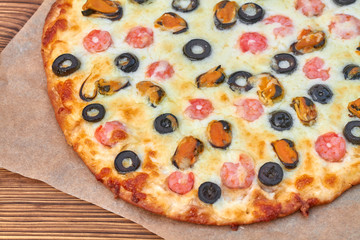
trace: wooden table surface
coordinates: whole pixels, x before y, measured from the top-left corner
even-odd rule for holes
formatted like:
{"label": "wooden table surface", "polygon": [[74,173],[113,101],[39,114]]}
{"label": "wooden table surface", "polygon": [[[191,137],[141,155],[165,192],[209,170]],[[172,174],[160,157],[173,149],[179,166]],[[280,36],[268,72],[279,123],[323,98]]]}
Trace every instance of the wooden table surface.
{"label": "wooden table surface", "polygon": [[[32,239],[36,240],[45,239],[69,239],[84,240],[129,239],[162,239],[141,226],[119,216],[102,209],[99,207],[63,193],[40,181],[29,179],[0,168],[0,239]],[[0,52],[4,49],[9,42],[38,8],[44,0],[0,0]]]}

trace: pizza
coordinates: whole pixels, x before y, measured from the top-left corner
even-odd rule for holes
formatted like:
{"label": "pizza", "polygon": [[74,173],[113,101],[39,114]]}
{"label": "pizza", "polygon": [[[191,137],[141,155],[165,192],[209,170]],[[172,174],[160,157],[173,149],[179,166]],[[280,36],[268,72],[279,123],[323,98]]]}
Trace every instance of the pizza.
{"label": "pizza", "polygon": [[114,193],[115,197],[150,211],[176,220],[209,225],[238,225],[272,220],[299,211],[306,216],[310,207],[331,202],[352,186],[360,183],[360,18],[360,4],[357,0],[231,1],[207,0],[57,0],[47,16],[42,37],[42,55],[48,82],[48,93],[58,122],[67,140],[96,178]]}

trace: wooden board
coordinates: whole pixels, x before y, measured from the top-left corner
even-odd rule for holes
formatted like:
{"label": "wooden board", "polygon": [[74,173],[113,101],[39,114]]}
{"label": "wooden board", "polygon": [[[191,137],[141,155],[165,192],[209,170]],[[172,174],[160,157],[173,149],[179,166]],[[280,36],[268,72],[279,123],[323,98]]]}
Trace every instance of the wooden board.
{"label": "wooden board", "polygon": [[[94,205],[78,199],[61,192],[40,181],[29,179],[0,168],[0,239],[32,239],[36,240],[49,239],[59,239],[64,240],[71,239],[80,240],[133,239],[162,239],[141,226],[119,216],[102,209]],[[0,52],[4,49],[9,42],[38,8],[44,0],[0,0]]]}

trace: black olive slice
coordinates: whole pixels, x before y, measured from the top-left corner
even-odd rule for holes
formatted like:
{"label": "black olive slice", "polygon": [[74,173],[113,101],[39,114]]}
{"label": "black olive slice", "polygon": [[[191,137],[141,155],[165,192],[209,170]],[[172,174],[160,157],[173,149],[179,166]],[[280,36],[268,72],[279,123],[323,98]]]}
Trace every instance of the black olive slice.
{"label": "black olive slice", "polygon": [[172,2],[172,6],[176,11],[185,12],[183,13],[194,11],[199,5],[199,1],[197,0],[173,0]]}
{"label": "black olive slice", "polygon": [[194,39],[190,41],[184,46],[183,51],[184,55],[190,59],[191,61],[195,61],[202,60],[210,56],[212,51],[211,46],[208,42],[202,39]]}
{"label": "black olive slice", "polygon": [[134,55],[130,53],[124,53],[115,58],[114,62],[117,67],[121,70],[126,73],[136,72],[139,66],[139,62],[138,58]]}
{"label": "black olive slice", "polygon": [[52,65],[52,70],[56,76],[66,76],[70,75],[79,69],[81,65],[80,61],[73,55],[71,54],[63,54],[58,57],[55,60]]}
{"label": "black olive slice", "polygon": [[360,121],[352,121],[348,123],[347,123],[344,129],[343,133],[346,139],[351,143],[356,145],[360,145],[360,136],[356,136],[353,132],[354,129],[356,128],[360,129]]}
{"label": "black olive slice", "polygon": [[83,84],[81,86],[79,93],[79,97],[84,101],[89,102],[96,98],[98,92],[96,87],[93,92],[92,96],[86,96],[83,92],[84,87],[86,83],[90,76],[83,82]]}
{"label": "black olive slice", "polygon": [[297,66],[297,62],[295,57],[293,55],[285,53],[280,53],[282,54],[278,54],[273,57],[271,63],[271,67],[276,73],[283,74],[289,74],[296,70]]}
{"label": "black olive slice", "polygon": [[205,182],[201,184],[198,190],[198,196],[201,201],[208,204],[214,204],[221,196],[221,189],[217,184],[210,182]]}
{"label": "black olive slice", "polygon": [[343,70],[343,73],[346,80],[359,80],[360,78],[360,66],[354,64],[350,64],[346,66],[345,66]]}
{"label": "black olive slice", "polygon": [[141,162],[137,154],[131,151],[123,151],[117,155],[114,162],[115,169],[120,173],[123,174],[136,171],[140,166]]}
{"label": "black olive slice", "polygon": [[267,186],[274,186],[278,184],[282,181],[283,177],[283,171],[280,165],[274,162],[267,162],[261,167],[258,174],[258,178],[261,183]]}
{"label": "black olive slice", "polygon": [[85,107],[82,112],[83,119],[89,122],[97,122],[101,121],[104,117],[106,112],[104,106],[100,104],[90,104]]}
{"label": "black olive slice", "polygon": [[288,169],[292,169],[296,168],[299,161],[298,153],[297,152],[295,148],[295,144],[291,140],[285,139],[280,139],[282,140],[277,140],[271,143],[272,146],[275,152],[283,165]]}
{"label": "black olive slice", "polygon": [[257,4],[250,2],[251,3],[246,3],[241,6],[238,11],[238,14],[240,21],[246,24],[253,24],[257,22],[262,20],[264,16],[265,12],[262,7]]}
{"label": "black olive slice", "polygon": [[214,23],[217,29],[222,30],[231,28],[236,22],[237,20],[237,10],[238,4],[234,1],[230,1],[226,0],[218,3],[216,5],[214,9]]}
{"label": "black olive slice", "polygon": [[292,117],[289,112],[283,111],[276,111],[271,114],[270,123],[272,128],[279,131],[290,130],[293,125],[293,121]]}
{"label": "black olive slice", "polygon": [[352,4],[356,2],[356,0],[333,0],[335,4],[339,5],[340,6],[344,6]]}
{"label": "black olive slice", "polygon": [[315,102],[318,102],[322,104],[326,104],[330,102],[333,96],[333,94],[329,87],[325,85],[321,84],[316,84],[309,89],[308,93]]}
{"label": "black olive slice", "polygon": [[173,115],[169,113],[165,113],[167,114],[163,114],[157,117],[154,122],[154,127],[157,132],[161,134],[166,134],[174,132],[178,127],[178,123],[177,118]]}
{"label": "black olive slice", "polygon": [[239,71],[234,73],[229,76],[228,84],[231,90],[239,93],[246,92],[252,89],[253,87],[251,83],[247,80],[253,75],[251,73],[244,71]]}

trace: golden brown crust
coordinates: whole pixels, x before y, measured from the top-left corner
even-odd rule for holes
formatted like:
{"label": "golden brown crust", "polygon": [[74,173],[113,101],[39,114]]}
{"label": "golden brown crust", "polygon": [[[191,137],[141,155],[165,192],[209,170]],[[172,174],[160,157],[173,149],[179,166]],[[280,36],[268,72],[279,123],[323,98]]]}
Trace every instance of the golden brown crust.
{"label": "golden brown crust", "polygon": [[[164,176],[160,173],[161,164],[156,163],[157,158],[163,155],[157,150],[150,148],[144,150],[144,161],[141,171],[124,176],[117,173],[111,164],[98,161],[95,157],[100,151],[97,143],[89,137],[84,127],[84,121],[78,117],[78,111],[86,105],[79,100],[78,93],[79,85],[88,74],[82,72],[73,77],[59,79],[51,72],[51,65],[59,50],[59,44],[64,52],[70,48],[65,40],[61,37],[67,30],[80,28],[69,20],[69,12],[73,5],[71,0],[57,0],[51,8],[45,22],[42,40],[42,54],[48,82],[48,94],[55,113],[56,118],[68,142],[74,149],[97,179],[113,192],[116,198],[120,198],[132,204],[161,215],[177,220],[200,224],[217,225],[236,225],[267,221],[286,216],[298,211],[307,216],[310,207],[331,202],[352,186],[360,183],[360,178],[357,173],[360,169],[359,162],[352,164],[349,168],[349,177],[345,178],[345,174],[338,176],[333,172],[327,172],[323,175],[314,173],[317,166],[314,162],[318,160],[318,156],[311,152],[313,145],[307,138],[297,148],[306,150],[302,157],[302,174],[294,175],[294,179],[286,180],[287,182],[275,189],[264,189],[257,186],[251,191],[249,203],[246,209],[234,209],[233,213],[228,213],[229,209],[225,207],[219,211],[215,206],[207,205],[198,200],[190,199],[183,212],[175,212],[171,210],[169,199],[174,202],[181,201],[175,193],[168,193],[167,186],[159,185],[164,190],[159,200],[156,195],[149,192],[151,181],[164,182]],[[257,136],[246,129],[243,129],[243,137],[249,140],[247,147],[254,149],[252,153],[257,159],[266,159],[271,157],[266,152],[267,143],[264,139],[275,140],[275,135],[271,133],[266,133],[261,137]],[[147,110],[141,107],[123,103],[120,116],[127,122],[146,116]],[[323,185],[330,192],[323,198],[313,197],[311,191]],[[225,105],[231,104],[231,92],[213,96]],[[140,141],[136,140],[136,144],[140,145],[152,141],[153,135],[146,136]],[[131,139],[120,147],[122,149],[133,144]],[[244,124],[239,120],[232,120],[238,125]],[[197,197],[197,190],[192,190],[191,194]],[[358,158],[360,154],[354,153],[353,157]],[[187,88],[185,82],[180,88]],[[356,152],[360,152],[359,148],[354,148]],[[167,140],[159,140],[165,144]],[[111,151],[111,148],[101,148],[107,150]],[[211,156],[207,157],[211,160]]]}

